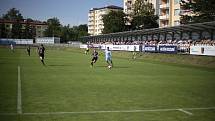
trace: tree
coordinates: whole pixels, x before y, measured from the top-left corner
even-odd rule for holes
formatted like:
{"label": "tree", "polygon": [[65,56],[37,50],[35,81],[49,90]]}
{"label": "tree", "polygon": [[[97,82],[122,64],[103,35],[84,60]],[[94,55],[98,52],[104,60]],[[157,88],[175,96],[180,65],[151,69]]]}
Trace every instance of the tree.
{"label": "tree", "polygon": [[16,38],[21,38],[22,29],[22,25],[21,22],[23,19],[23,17],[19,11],[20,10],[18,10],[14,8],[10,9],[7,13],[8,14],[3,15],[3,19],[6,20],[14,21],[16,23],[12,24],[12,28],[11,33],[9,36],[9,37]]}
{"label": "tree", "polygon": [[61,29],[61,42],[66,42],[71,41],[73,34],[74,34],[72,30],[68,24],[67,26],[63,26]]}
{"label": "tree", "polygon": [[28,39],[33,39],[34,38],[36,34],[36,30],[35,25],[34,27],[31,23],[35,21],[29,18],[26,20],[26,22],[25,27],[23,28],[25,28],[23,33],[22,37]]}
{"label": "tree", "polygon": [[61,35],[61,26],[60,22],[58,18],[54,17],[55,18],[51,18],[47,20],[48,27],[44,33],[45,36],[52,37],[52,36],[56,37],[60,37]]}
{"label": "tree", "polygon": [[23,17],[19,11],[20,10],[15,9],[17,8],[13,8],[11,9],[6,13],[8,14],[3,15],[3,19],[8,20],[22,20],[23,18]]}
{"label": "tree", "polygon": [[75,41],[79,40],[77,39],[84,36],[87,36],[88,34],[88,28],[86,24],[82,24],[84,25],[75,26],[74,25],[71,29],[69,25],[61,27],[61,37],[60,35],[61,39],[61,42]]}
{"label": "tree", "polygon": [[104,29],[103,29],[102,33],[106,34],[109,33],[121,32],[126,30],[126,25],[125,25],[127,21],[126,20],[126,15],[122,12],[124,11],[110,11],[109,13],[103,16]]}
{"label": "tree", "polygon": [[182,0],[181,4],[182,8],[185,11],[189,11],[187,12],[192,14],[186,14],[181,16],[181,23],[184,24],[193,23],[206,22],[211,21],[215,21],[215,1],[213,0],[193,0],[189,2],[187,2],[184,0]]}
{"label": "tree", "polygon": [[22,38],[22,32],[23,34],[22,29],[22,23],[21,25],[20,20],[16,20],[12,27],[11,34],[12,39],[13,38],[20,39]]}
{"label": "tree", "polygon": [[87,24],[81,24],[83,25],[79,25],[78,28],[78,38],[85,36],[89,35],[88,34],[88,28]]}
{"label": "tree", "polygon": [[146,0],[136,0],[134,4],[134,9],[132,13],[132,17],[131,26],[132,26],[131,28],[135,30],[138,29],[136,30],[142,29],[157,28],[159,26],[157,22],[158,18],[158,16],[153,14],[155,13],[155,10],[153,7],[153,4],[145,1]]}
{"label": "tree", "polygon": [[3,23],[1,24],[0,25],[0,38],[6,38],[7,36],[7,31],[4,23]]}

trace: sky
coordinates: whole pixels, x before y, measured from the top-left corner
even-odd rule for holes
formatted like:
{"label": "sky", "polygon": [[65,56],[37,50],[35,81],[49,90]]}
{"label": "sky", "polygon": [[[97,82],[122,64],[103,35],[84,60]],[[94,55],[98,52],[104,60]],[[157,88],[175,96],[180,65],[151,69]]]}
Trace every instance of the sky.
{"label": "sky", "polygon": [[62,25],[66,25],[70,24],[71,26],[83,24],[87,24],[88,18],[88,13],[91,8],[95,8],[102,7],[109,5],[114,5],[118,6],[123,7],[123,0],[0,0],[0,16],[2,16],[2,14],[6,14],[9,9],[14,8],[18,9],[24,18],[31,18],[35,20],[45,21],[50,18],[55,17],[57,17],[60,21]]}

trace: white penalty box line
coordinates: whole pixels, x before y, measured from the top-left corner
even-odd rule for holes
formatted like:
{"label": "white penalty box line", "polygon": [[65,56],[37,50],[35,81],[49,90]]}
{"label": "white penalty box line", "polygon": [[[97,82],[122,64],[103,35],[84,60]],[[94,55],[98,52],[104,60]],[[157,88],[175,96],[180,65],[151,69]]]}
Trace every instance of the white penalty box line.
{"label": "white penalty box line", "polygon": [[110,113],[139,113],[143,112],[141,113],[148,112],[162,112],[175,111],[179,111],[188,115],[192,115],[194,114],[188,111],[201,110],[215,110],[215,107],[206,107],[204,108],[178,108],[172,109],[174,108],[170,109],[153,109],[137,110],[117,110],[113,111],[115,110],[105,111],[91,111],[75,112],[50,112],[28,113],[20,113],[22,114],[16,113],[0,113],[0,115],[19,115],[17,114],[22,115],[31,115],[29,116],[34,115],[57,115],[74,114],[93,114]]}

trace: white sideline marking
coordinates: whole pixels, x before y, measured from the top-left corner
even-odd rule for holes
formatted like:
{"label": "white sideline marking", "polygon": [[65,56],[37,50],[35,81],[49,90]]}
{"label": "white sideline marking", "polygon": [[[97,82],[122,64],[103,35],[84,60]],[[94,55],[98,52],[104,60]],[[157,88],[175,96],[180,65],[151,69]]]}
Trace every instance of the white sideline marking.
{"label": "white sideline marking", "polygon": [[215,109],[215,107],[206,107],[204,108],[181,108],[179,109],[188,110],[208,110]]}
{"label": "white sideline marking", "polygon": [[184,110],[209,110],[214,109],[215,111],[215,107],[207,107],[205,108],[186,108],[170,109],[153,109],[137,110],[126,110],[110,111],[91,111],[75,112],[52,112],[36,113],[23,113],[23,115],[56,115],[71,114],[91,114],[106,113],[131,113],[146,112],[160,112],[175,111],[181,111],[185,113],[186,111],[186,114],[192,115],[193,114],[187,111]]}
{"label": "white sideline marking", "polygon": [[182,109],[177,110],[179,111],[189,115],[194,115],[192,113]]}
{"label": "white sideline marking", "polygon": [[[203,108],[184,108],[168,109],[153,109],[137,110],[123,110],[113,111],[115,110],[111,111],[91,111],[75,112],[52,112],[36,113],[21,113],[21,115],[56,115],[71,114],[91,114],[106,113],[131,113],[146,112],[160,112],[175,111],[180,111],[185,113],[189,115],[194,115],[190,112],[186,111],[187,110],[215,110],[215,107],[207,107]],[[20,113],[0,113],[0,115],[17,115]]]}
{"label": "white sideline marking", "polygon": [[20,70],[20,66],[18,66],[18,78],[17,91],[17,112],[18,114],[22,114],[22,102],[21,89],[21,83]]}

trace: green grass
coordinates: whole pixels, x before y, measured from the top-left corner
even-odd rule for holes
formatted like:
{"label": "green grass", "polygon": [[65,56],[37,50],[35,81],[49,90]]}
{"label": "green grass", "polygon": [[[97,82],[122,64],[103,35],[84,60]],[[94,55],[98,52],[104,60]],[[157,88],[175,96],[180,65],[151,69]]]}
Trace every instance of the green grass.
{"label": "green grass", "polygon": [[[59,112],[75,112],[98,111],[132,110],[153,109],[164,109],[187,108],[215,107],[215,69],[213,65],[214,57],[179,55],[151,54],[145,54],[139,57],[136,61],[129,59],[131,54],[127,52],[113,52],[114,69],[108,70],[103,56],[100,57],[94,68],[90,67],[91,55],[84,55],[82,50],[74,48],[70,49],[59,49],[49,48],[46,52],[46,66],[42,65],[36,53],[36,49],[32,52],[32,56],[28,57],[24,49],[17,49],[14,54],[7,49],[0,48],[0,113],[17,113],[17,66],[21,66],[22,96],[22,107],[23,113],[36,113]],[[191,110],[192,116],[179,111],[154,112],[110,113],[80,114],[67,114],[45,115],[14,115],[10,116],[4,115],[0,115],[0,119],[4,121],[144,121],[215,121],[215,110]]]}

